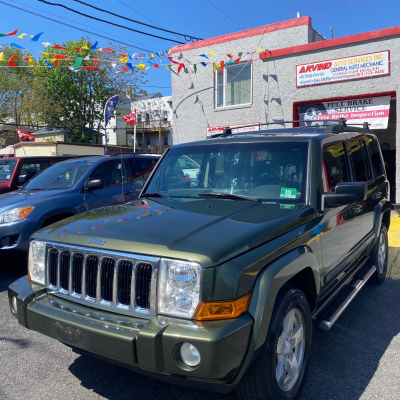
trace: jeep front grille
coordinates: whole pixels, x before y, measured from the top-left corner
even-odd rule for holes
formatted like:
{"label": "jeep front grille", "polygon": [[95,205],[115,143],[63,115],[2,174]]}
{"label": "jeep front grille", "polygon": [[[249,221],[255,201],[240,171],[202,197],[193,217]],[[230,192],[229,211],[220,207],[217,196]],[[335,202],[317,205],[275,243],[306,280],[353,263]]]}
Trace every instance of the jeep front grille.
{"label": "jeep front grille", "polygon": [[135,313],[151,315],[155,315],[156,283],[158,259],[150,257],[146,257],[87,248],[83,248],[71,246],[65,247],[61,245],[48,243],[47,248],[47,260],[46,258],[48,287],[54,294],[82,303],[89,303],[95,307],[125,313]]}

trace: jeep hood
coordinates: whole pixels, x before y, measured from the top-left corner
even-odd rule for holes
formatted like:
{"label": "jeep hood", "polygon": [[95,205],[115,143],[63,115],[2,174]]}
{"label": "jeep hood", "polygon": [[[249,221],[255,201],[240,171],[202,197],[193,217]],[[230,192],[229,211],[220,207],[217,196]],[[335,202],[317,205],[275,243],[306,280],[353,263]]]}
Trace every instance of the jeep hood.
{"label": "jeep hood", "polygon": [[189,259],[199,262],[205,267],[212,266],[261,244],[285,232],[305,223],[313,217],[314,212],[311,206],[283,204],[264,204],[256,202],[237,200],[209,199],[173,199],[141,200],[118,206],[113,206],[87,212],[67,219],[45,228],[33,235],[33,238],[42,240],[107,250],[136,253],[150,256]]}

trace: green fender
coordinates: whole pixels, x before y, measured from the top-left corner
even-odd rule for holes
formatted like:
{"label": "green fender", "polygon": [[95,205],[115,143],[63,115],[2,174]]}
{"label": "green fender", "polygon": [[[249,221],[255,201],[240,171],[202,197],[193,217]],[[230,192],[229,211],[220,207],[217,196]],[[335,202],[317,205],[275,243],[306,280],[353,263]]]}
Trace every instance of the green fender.
{"label": "green fender", "polygon": [[259,352],[267,337],[269,325],[278,292],[283,286],[299,273],[307,269],[313,273],[308,275],[314,278],[309,284],[315,285],[315,293],[319,294],[320,282],[319,276],[320,272],[316,257],[305,245],[289,252],[275,260],[263,269],[260,273],[255,283],[248,311],[254,319],[254,326],[246,358],[240,371],[234,382],[236,383],[240,380],[250,363],[258,356]]}

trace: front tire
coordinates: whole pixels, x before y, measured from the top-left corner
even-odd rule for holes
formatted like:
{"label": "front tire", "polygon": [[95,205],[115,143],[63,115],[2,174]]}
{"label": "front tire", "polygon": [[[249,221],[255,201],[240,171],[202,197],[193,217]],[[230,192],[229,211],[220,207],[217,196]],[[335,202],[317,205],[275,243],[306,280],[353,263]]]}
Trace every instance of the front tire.
{"label": "front tire", "polygon": [[370,261],[371,260],[371,265],[375,265],[376,269],[375,273],[370,277],[370,282],[374,284],[381,284],[385,279],[387,274],[388,262],[388,232],[386,226],[382,224],[378,240],[373,249],[371,253]]}
{"label": "front tire", "polygon": [[263,399],[284,400],[293,400],[298,398],[304,385],[309,363],[312,338],[312,323],[311,314],[307,300],[303,293],[297,289],[288,287],[281,292],[277,299],[272,316],[266,341],[260,355],[256,361],[248,370],[236,388],[236,394],[242,400],[259,400]]}

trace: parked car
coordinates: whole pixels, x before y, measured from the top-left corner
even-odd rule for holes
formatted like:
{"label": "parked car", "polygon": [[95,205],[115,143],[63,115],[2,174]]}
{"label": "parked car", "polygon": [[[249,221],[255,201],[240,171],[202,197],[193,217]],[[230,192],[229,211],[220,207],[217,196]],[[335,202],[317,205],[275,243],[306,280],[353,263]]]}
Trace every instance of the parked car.
{"label": "parked car", "polygon": [[[21,325],[61,341],[80,353],[89,354],[171,382],[221,392],[235,390],[240,399],[297,399],[305,382],[311,352],[313,321],[320,330],[329,331],[366,282],[382,283],[387,275],[390,216],[389,188],[378,140],[367,127],[352,127],[341,121],[337,125],[256,131],[245,134],[225,134],[218,138],[173,146],[166,152],[135,201],[81,214],[43,229],[33,235],[29,253],[29,275],[13,283],[8,290],[11,311]],[[180,160],[194,159],[199,165],[195,186],[182,170]]]}
{"label": "parked car", "polygon": [[69,159],[74,156],[36,156],[32,157],[9,157],[0,159],[0,194],[1,194],[15,190],[25,183],[39,172],[56,163],[62,161]]}
{"label": "parked car", "polygon": [[0,195],[0,253],[21,252],[27,252],[29,245],[29,238],[32,233],[41,228],[68,217],[88,210],[132,200],[138,196],[134,186],[138,181],[144,183],[160,156],[156,155],[126,155],[80,157],[57,163],[48,168],[40,173],[18,190]]}

